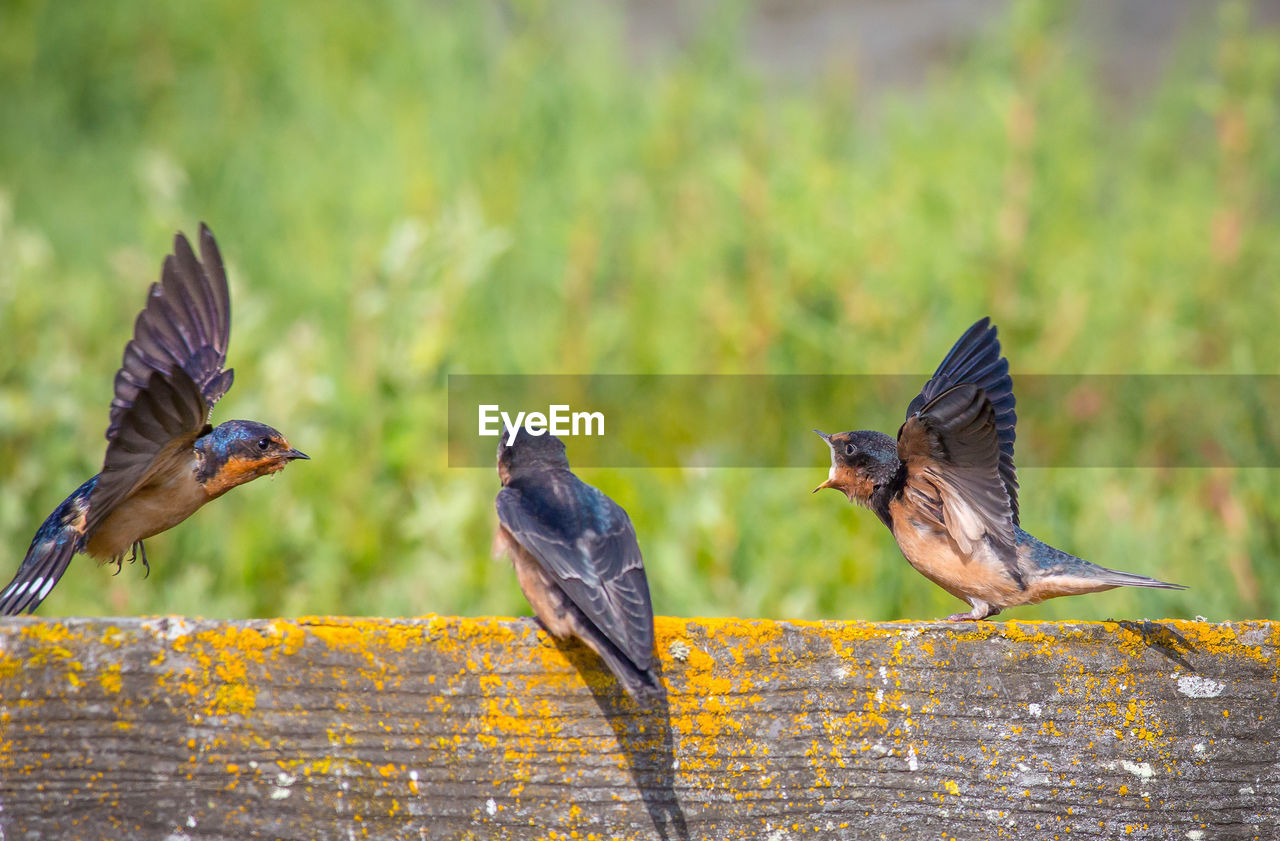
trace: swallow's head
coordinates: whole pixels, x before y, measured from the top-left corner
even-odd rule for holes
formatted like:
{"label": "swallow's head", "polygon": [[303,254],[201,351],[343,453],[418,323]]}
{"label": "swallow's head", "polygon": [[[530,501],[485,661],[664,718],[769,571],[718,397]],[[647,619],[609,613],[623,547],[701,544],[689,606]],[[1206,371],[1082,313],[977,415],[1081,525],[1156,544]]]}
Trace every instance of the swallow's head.
{"label": "swallow's head", "polygon": [[562,441],[548,432],[538,434],[530,433],[527,427],[518,427],[513,438],[511,428],[505,428],[501,434],[497,450],[498,472],[502,483],[505,487],[516,473],[554,468],[569,469],[565,446]]}
{"label": "swallow's head", "polygon": [[815,430],[831,449],[831,465],[829,475],[813,492],[826,488],[833,488],[844,492],[850,500],[866,505],[877,487],[886,484],[895,474],[900,463],[895,439],[876,431],[858,431],[828,434]]}
{"label": "swallow's head", "polygon": [[196,447],[203,455],[204,461],[199,472],[206,491],[212,496],[217,496],[236,486],[282,470],[289,462],[310,457],[292,447],[279,431],[267,425],[252,421],[232,420],[221,424],[196,442]]}

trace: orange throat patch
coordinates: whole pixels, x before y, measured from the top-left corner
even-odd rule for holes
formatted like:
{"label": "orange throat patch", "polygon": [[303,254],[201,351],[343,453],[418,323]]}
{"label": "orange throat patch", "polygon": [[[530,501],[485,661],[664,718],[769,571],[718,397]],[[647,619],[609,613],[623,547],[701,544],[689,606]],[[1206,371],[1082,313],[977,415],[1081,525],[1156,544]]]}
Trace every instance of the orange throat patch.
{"label": "orange throat patch", "polygon": [[211,498],[219,496],[233,488],[259,477],[277,472],[285,467],[286,461],[277,458],[248,459],[234,455],[204,485],[205,490]]}
{"label": "orange throat patch", "polygon": [[858,473],[846,467],[833,468],[828,479],[820,485],[818,489],[833,488],[845,493],[849,500],[864,506],[868,505],[875,486],[873,480],[867,475]]}

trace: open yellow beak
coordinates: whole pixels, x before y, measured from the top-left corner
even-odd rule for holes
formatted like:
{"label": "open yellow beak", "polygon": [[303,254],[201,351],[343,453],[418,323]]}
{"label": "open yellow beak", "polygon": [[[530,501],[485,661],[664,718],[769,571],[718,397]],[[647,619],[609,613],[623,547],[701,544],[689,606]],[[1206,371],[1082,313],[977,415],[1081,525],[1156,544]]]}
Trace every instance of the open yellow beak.
{"label": "open yellow beak", "polygon": [[[835,487],[832,478],[828,478],[810,493],[814,493],[825,488]],[[831,447],[831,435],[823,432],[817,429],[812,430],[820,437]]]}

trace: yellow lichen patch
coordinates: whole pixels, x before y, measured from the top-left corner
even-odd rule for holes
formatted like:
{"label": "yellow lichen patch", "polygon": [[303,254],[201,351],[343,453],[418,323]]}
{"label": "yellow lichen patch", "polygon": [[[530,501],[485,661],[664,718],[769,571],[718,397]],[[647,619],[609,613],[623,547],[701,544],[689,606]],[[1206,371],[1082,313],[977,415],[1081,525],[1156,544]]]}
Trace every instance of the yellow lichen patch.
{"label": "yellow lichen patch", "polygon": [[0,654],[0,682],[6,682],[12,677],[18,674],[23,670],[25,662],[23,658],[10,654]]}
{"label": "yellow lichen patch", "polygon": [[252,711],[256,703],[256,692],[246,684],[240,683],[231,683],[216,687],[212,699],[206,708],[209,714],[216,715],[247,714]]}
{"label": "yellow lichen patch", "polygon": [[114,625],[109,625],[102,630],[98,638],[98,643],[105,647],[118,648],[124,645],[128,642],[129,636],[127,632],[120,628]]}
{"label": "yellow lichen patch", "polygon": [[294,655],[300,650],[304,634],[295,624],[277,621],[260,628],[229,625],[174,635],[170,643],[174,652],[182,656],[182,660],[169,663],[170,671],[161,675],[159,681],[163,686],[194,698],[203,698],[203,714],[218,716],[249,713],[255,708],[258,686],[267,675],[265,667],[271,662]]}
{"label": "yellow lichen patch", "polygon": [[65,665],[73,659],[72,647],[80,643],[83,639],[63,624],[54,622],[28,625],[23,628],[23,636],[29,647],[26,662],[30,666]]}
{"label": "yellow lichen patch", "polygon": [[418,626],[393,625],[384,621],[330,618],[323,620],[308,620],[307,631],[333,649],[365,655],[371,662],[375,662],[376,652],[383,650],[402,651],[410,645],[420,645],[423,640],[423,629]]}
{"label": "yellow lichen patch", "polygon": [[98,679],[104,691],[113,694],[120,692],[122,687],[121,665],[117,663],[109,664],[106,669],[99,673]]}
{"label": "yellow lichen patch", "polygon": [[1041,658],[1062,652],[1070,646],[1058,628],[1054,628],[1055,633],[1050,634],[1042,630],[1043,623],[1036,623],[1031,630],[1023,624],[1016,621],[1008,621],[1000,629],[1003,637],[1019,644],[1019,656],[1025,658],[1031,657]]}

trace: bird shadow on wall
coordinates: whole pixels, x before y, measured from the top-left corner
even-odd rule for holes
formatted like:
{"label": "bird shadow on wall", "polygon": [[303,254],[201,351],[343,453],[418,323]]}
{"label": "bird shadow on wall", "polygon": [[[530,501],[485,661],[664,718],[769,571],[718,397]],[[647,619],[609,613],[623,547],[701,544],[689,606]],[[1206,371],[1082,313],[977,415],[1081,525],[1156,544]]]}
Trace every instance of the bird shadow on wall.
{"label": "bird shadow on wall", "polygon": [[[621,751],[626,757],[629,771],[659,836],[664,841],[689,841],[689,834],[686,819],[675,791],[675,755],[669,702],[665,690],[652,694],[642,708],[636,705],[607,671],[595,653],[575,640],[553,639],[554,644],[582,677],[600,710],[614,731]],[[653,669],[658,685],[662,686],[662,663],[655,657]],[[595,677],[603,674],[609,676],[603,683]]]}
{"label": "bird shadow on wall", "polygon": [[1149,620],[1138,622],[1127,620],[1112,620],[1119,626],[1130,633],[1138,636],[1147,647],[1189,671],[1196,672],[1195,668],[1186,656],[1196,651],[1195,647],[1181,634],[1176,631],[1172,626]]}

